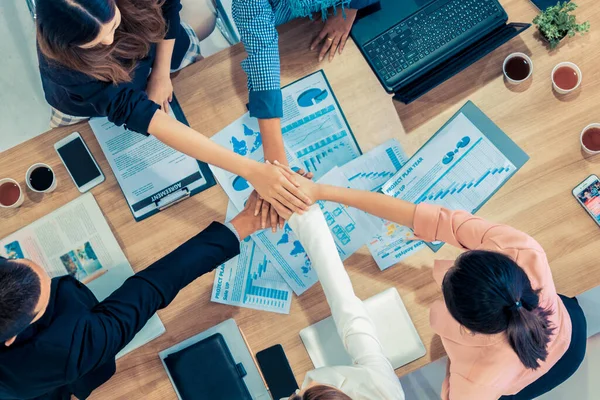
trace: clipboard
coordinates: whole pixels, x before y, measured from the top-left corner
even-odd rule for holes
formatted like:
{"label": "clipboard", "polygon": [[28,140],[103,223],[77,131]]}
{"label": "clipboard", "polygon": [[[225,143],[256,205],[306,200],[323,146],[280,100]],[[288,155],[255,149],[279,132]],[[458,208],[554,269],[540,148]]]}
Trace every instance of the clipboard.
{"label": "clipboard", "polygon": [[[198,166],[198,170],[188,176],[168,184],[157,187],[145,194],[143,199],[137,201],[133,204],[128,200],[124,190],[115,171],[113,170],[120,188],[126,200],[130,210],[136,222],[141,221],[188,198],[209,188],[216,185],[216,181],[207,164],[201,161],[195,160]],[[172,112],[178,121],[188,126],[189,124],[174,94],[173,99],[170,105]],[[104,153],[105,151],[104,146],[100,143]],[[92,129],[97,137],[93,124]],[[140,135],[137,133],[131,133],[134,135]]]}
{"label": "clipboard", "polygon": [[[459,116],[462,114],[487,138],[492,145],[502,153],[505,158],[513,164],[515,168],[506,173],[506,179],[473,209],[468,211],[474,213],[478,211],[515,173],[529,160],[529,156],[505,133],[470,100],[464,105],[410,158],[405,165],[412,165],[421,151],[434,141],[440,132],[441,132]],[[436,253],[444,244],[443,242],[424,243]],[[421,201],[416,201],[417,204]],[[394,180],[393,177],[390,182]]]}

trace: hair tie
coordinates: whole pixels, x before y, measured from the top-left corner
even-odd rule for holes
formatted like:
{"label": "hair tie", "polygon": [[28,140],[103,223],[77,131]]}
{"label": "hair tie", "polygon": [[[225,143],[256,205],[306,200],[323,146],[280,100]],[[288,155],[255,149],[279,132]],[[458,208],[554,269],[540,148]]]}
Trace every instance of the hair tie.
{"label": "hair tie", "polygon": [[510,308],[512,309],[510,310],[518,311],[522,306],[522,305],[521,301],[516,301]]}

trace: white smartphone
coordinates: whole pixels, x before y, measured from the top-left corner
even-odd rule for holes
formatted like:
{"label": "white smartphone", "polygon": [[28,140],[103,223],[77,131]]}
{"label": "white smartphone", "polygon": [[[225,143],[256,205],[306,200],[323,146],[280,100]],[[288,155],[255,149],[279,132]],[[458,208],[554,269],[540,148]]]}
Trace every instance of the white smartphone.
{"label": "white smartphone", "polygon": [[591,175],[574,188],[572,192],[576,199],[600,227],[600,181],[597,175]]}
{"label": "white smartphone", "polygon": [[56,143],[54,147],[79,191],[83,193],[89,190],[104,181],[105,178],[97,163],[82,138],[78,131],[73,133]]}

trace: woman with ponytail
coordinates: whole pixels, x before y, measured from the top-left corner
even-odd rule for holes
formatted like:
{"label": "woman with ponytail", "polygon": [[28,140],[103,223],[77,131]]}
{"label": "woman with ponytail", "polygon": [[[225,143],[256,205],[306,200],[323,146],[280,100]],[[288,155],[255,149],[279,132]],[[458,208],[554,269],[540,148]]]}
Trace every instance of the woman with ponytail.
{"label": "woman with ponytail", "polygon": [[542,247],[530,236],[509,226],[492,223],[463,211],[455,211],[424,203],[417,205],[381,194],[317,184],[299,177],[300,188],[315,201],[328,200],[355,207],[390,221],[412,228],[418,238],[428,241],[441,241],[465,251],[456,260],[436,261],[433,270],[434,279],[441,287],[444,299],[433,304],[430,312],[430,321],[433,329],[440,336],[449,359],[446,378],[442,390],[442,398],[446,400],[529,400],[544,394],[563,382],[575,372],[583,360],[586,347],[586,320],[576,299],[557,294],[548,260]]}
{"label": "woman with ponytail", "polygon": [[255,162],[218,145],[206,137],[167,115],[173,91],[169,74],[194,62],[200,55],[199,40],[191,27],[180,21],[181,0],[38,0],[36,6],[37,38],[41,78],[46,98],[53,109],[51,125],[55,127],[70,125],[94,117],[106,117],[113,123],[144,135],[152,135],[169,146],[194,158],[227,170],[248,180],[266,202],[270,203],[281,216],[289,217],[292,212],[307,209],[310,202],[297,188],[292,175],[282,172],[272,165]]}

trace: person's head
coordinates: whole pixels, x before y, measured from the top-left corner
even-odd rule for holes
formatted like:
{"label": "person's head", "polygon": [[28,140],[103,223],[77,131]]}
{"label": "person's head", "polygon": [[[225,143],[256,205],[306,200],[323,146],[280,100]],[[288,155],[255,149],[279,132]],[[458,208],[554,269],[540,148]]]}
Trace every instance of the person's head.
{"label": "person's head", "polygon": [[41,318],[47,308],[50,296],[50,278],[43,268],[28,260],[10,260],[0,257],[0,342],[9,347],[21,332],[31,324]]}
{"label": "person's head", "polygon": [[307,388],[296,394],[290,396],[289,400],[352,400],[351,398],[336,388],[328,385],[315,384]]}
{"label": "person's head", "polygon": [[539,366],[539,360],[544,361],[548,355],[547,346],[553,329],[548,318],[551,312],[539,307],[539,291],[532,288],[530,280],[522,268],[508,256],[490,251],[470,251],[462,254],[443,279],[442,290],[447,308],[454,319],[471,332],[477,334],[495,334],[506,332],[509,342],[521,361],[528,368],[536,370]]}
{"label": "person's head", "polygon": [[131,81],[131,75],[138,61],[147,56],[152,43],[157,43],[164,38],[166,31],[166,24],[162,15],[161,2],[153,0],[38,0],[36,5],[37,23],[37,38],[39,49],[47,59],[64,67],[84,73],[96,79],[116,84]]}

